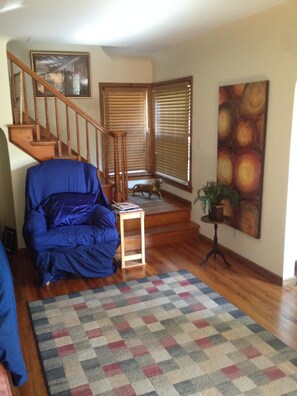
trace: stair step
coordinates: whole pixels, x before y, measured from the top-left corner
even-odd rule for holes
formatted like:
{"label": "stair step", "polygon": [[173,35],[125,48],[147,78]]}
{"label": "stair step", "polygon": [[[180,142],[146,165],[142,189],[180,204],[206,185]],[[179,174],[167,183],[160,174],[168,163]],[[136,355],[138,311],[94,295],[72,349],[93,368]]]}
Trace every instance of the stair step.
{"label": "stair step", "polygon": [[[182,223],[190,221],[191,213],[191,206],[179,201],[174,198],[166,196],[166,192],[163,200],[154,200],[150,201],[149,199],[145,200],[138,205],[145,210],[145,228],[157,227],[170,224]],[[138,220],[134,219],[129,221],[125,226],[125,230],[140,230],[140,225]]]}
{"label": "stair step", "polygon": [[28,154],[30,155],[38,161],[43,161],[54,158],[54,144],[48,145],[37,145],[33,144],[33,131],[36,125],[22,125],[8,125],[9,135],[9,140]]}
{"label": "stair step", "polygon": [[[146,247],[159,246],[164,245],[170,243],[177,243],[189,239],[198,239],[199,235],[199,225],[191,221],[187,221],[187,222],[171,224],[156,227],[146,228],[145,231],[145,243]],[[140,237],[140,233],[136,230],[127,230],[127,232],[125,227],[125,245],[126,251],[128,251],[140,249],[141,244]]]}
{"label": "stair step", "polygon": [[55,146],[57,143],[54,141],[44,141],[40,140],[42,141],[32,141],[31,144],[33,146],[41,147],[44,146]]}
{"label": "stair step", "polygon": [[[138,198],[133,201],[133,197],[129,196],[128,200],[138,204],[145,212],[145,243],[146,247],[159,246],[171,243],[177,243],[191,239],[198,239],[199,235],[199,225],[190,220],[191,214],[191,202],[175,196],[169,192],[162,191],[163,200],[155,199]],[[141,246],[140,227],[140,223],[139,219],[130,219],[125,221],[125,251],[132,251],[139,250]],[[118,230],[120,231],[119,221],[117,221]]]}
{"label": "stair step", "polygon": [[[186,208],[181,208],[180,210],[154,213],[150,214],[145,208],[145,228],[149,228],[158,227],[170,224],[182,223],[186,222],[190,220],[190,209]],[[132,219],[125,225],[125,229],[130,231],[134,230],[139,232],[140,226],[138,219]]]}
{"label": "stair step", "polygon": [[26,124],[22,123],[24,124],[11,124],[7,126],[10,127],[18,129],[31,129],[35,128],[35,124],[34,123],[30,124]]}

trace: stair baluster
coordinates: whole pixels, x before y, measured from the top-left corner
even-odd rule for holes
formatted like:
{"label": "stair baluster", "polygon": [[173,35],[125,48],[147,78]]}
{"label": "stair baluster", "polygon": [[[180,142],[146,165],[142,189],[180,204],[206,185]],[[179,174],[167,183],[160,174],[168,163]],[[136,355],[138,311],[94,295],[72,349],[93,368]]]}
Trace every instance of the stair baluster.
{"label": "stair baluster", "polygon": [[23,122],[27,123],[25,124],[29,123],[29,118],[28,103],[27,92],[26,83],[26,79],[24,71],[22,69],[21,74],[21,81],[23,94],[24,108],[24,118]]}
{"label": "stair baluster", "polygon": [[55,105],[56,123],[57,141],[57,147],[58,157],[62,157],[62,147],[60,135],[60,129],[59,118],[58,101],[56,96],[55,99]]}
{"label": "stair baluster", "polygon": [[69,122],[69,108],[66,104],[66,121],[67,139],[67,152],[69,157],[71,157],[72,152],[71,143],[71,138]]}
{"label": "stair baluster", "polygon": [[[76,127],[77,145],[77,158],[80,162],[82,158],[81,157],[80,139],[80,131],[78,115],[76,112],[75,117]],[[97,161],[97,169],[99,169],[99,161]],[[98,150],[96,150],[96,155],[98,152],[98,157],[99,155]],[[98,145],[95,146],[98,147]]]}
{"label": "stair baluster", "polygon": [[45,116],[46,128],[45,126],[46,136],[47,140],[49,141],[51,140],[50,127],[49,117],[48,110],[47,92],[46,88],[44,91],[44,100]]}
{"label": "stair baluster", "polygon": [[87,161],[90,162],[90,149],[89,136],[89,132],[88,123],[86,121],[86,140],[87,156]]}

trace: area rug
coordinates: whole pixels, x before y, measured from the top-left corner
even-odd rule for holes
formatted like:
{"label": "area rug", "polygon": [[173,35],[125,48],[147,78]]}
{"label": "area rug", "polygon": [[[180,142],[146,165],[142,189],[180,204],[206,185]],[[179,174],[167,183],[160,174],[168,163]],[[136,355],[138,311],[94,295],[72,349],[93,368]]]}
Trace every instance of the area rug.
{"label": "area rug", "polygon": [[50,395],[74,395],[127,396],[223,395],[227,396],[240,395],[256,396],[261,395],[297,395],[297,353],[259,325],[186,270],[181,270],[119,284],[36,301],[29,303],[29,309]]}
{"label": "area rug", "polygon": [[162,198],[161,201],[159,197],[157,194],[153,194],[149,199],[147,193],[144,193],[144,195],[141,195],[139,192],[138,194],[140,195],[130,195],[128,196],[128,200],[133,202],[141,206],[143,204],[148,204],[152,202],[163,202]]}

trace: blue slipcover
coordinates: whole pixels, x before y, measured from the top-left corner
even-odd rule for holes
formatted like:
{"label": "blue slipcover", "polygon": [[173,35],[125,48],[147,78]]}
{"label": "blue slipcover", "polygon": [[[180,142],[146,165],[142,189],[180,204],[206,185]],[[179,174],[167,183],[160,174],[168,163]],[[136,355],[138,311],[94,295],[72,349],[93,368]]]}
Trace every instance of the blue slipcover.
{"label": "blue slipcover", "polygon": [[2,244],[0,241],[0,363],[11,373],[12,381],[15,386],[21,386],[27,381],[27,373],[23,357],[19,339],[17,316],[16,309],[13,282],[9,264]]}
{"label": "blue slipcover", "polygon": [[[116,269],[114,258],[119,242],[119,235],[115,225],[115,216],[98,180],[96,168],[90,164],[73,160],[58,159],[47,161],[27,169],[25,220],[23,230],[23,235],[27,245],[32,251],[33,262],[40,272],[42,286],[49,282],[65,278],[69,273],[88,277],[104,277],[115,273]],[[55,205],[54,210],[51,210],[51,205]],[[77,206],[73,206],[73,202],[77,202]],[[75,217],[77,212],[77,222]]]}

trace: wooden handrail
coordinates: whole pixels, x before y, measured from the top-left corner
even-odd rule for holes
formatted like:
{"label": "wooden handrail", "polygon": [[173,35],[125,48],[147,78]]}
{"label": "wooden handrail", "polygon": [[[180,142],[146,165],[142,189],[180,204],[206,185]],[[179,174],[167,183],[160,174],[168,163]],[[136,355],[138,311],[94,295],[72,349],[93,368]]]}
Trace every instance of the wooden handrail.
{"label": "wooden handrail", "polygon": [[66,97],[51,85],[43,79],[36,73],[33,71],[24,63],[10,52],[8,50],[7,55],[9,60],[10,60],[23,70],[34,79],[34,80],[42,85],[56,97],[57,97],[62,101],[74,111],[84,118],[91,124],[102,132],[108,134],[108,131],[103,127],[94,119],[90,115],[84,111],[73,102]]}

